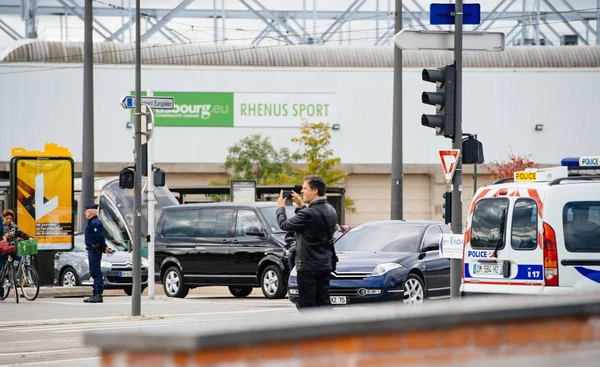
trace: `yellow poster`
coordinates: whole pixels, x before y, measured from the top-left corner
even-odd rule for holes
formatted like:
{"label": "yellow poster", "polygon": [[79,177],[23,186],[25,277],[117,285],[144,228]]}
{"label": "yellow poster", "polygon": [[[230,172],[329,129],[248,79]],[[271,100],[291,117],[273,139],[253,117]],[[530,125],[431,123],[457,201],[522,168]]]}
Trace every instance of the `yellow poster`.
{"label": "yellow poster", "polygon": [[73,246],[73,210],[72,206],[73,200],[73,161],[69,158],[42,158],[37,159],[17,158],[16,164],[16,213],[18,226],[26,233],[38,239],[38,250],[71,250]]}

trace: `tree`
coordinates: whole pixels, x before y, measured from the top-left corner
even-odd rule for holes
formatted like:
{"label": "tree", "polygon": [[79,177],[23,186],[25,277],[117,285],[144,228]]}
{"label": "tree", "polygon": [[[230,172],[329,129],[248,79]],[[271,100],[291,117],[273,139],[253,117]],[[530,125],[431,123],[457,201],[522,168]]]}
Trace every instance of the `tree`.
{"label": "tree", "polygon": [[497,161],[493,161],[486,165],[484,165],[488,170],[491,174],[492,179],[512,178],[514,173],[518,171],[522,171],[528,168],[539,168],[540,164],[536,163],[530,159],[531,155],[521,156],[517,156],[511,151],[508,156],[508,160]]}
{"label": "tree", "polygon": [[[293,138],[292,142],[300,145],[300,149],[299,153],[300,159],[305,159],[305,169],[295,169],[298,182],[308,175],[320,175],[328,186],[334,186],[347,178],[347,174],[342,170],[335,167],[341,163],[341,158],[335,156],[334,151],[329,147],[331,136],[328,124],[322,122],[318,123],[313,123],[303,122],[301,129],[301,136],[298,138]],[[346,210],[352,213],[356,211],[354,203],[347,195],[345,199]]]}
{"label": "tree", "polygon": [[225,168],[232,169],[233,173],[233,179],[241,179],[256,180],[258,185],[288,183],[283,181],[291,181],[294,173],[292,163],[298,156],[285,148],[276,149],[271,143],[269,137],[264,137],[260,134],[254,134],[241,139],[238,143],[228,148],[228,153],[224,165]]}

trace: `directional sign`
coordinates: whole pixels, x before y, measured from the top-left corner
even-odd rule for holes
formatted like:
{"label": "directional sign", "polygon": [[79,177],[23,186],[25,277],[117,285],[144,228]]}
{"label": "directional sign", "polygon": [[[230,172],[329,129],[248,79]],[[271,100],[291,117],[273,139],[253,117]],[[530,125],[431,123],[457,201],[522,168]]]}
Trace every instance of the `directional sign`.
{"label": "directional sign", "polygon": [[[455,4],[447,4],[449,3],[438,4],[432,3],[430,6],[430,24],[449,24],[447,25],[455,24]],[[463,4],[463,24],[480,24],[481,17],[480,4]]]}
{"label": "directional sign", "polygon": [[[151,108],[157,110],[157,109],[164,110],[170,110],[174,109],[174,97],[149,97],[141,96],[141,102],[147,105]],[[121,100],[121,104],[124,109],[130,109],[135,108],[135,96],[123,96]]]}
{"label": "directional sign", "polygon": [[[454,31],[436,31],[410,30],[406,29],[399,32],[394,37],[394,42],[397,47],[404,50],[412,49],[417,50],[454,50]],[[463,50],[492,51],[503,51],[505,47],[505,35],[501,32],[475,32],[469,31],[463,33]]]}
{"label": "directional sign", "polygon": [[442,166],[445,177],[447,183],[451,183],[456,167],[457,160],[460,153],[460,149],[448,149],[446,150],[439,150],[439,154],[441,161]]}

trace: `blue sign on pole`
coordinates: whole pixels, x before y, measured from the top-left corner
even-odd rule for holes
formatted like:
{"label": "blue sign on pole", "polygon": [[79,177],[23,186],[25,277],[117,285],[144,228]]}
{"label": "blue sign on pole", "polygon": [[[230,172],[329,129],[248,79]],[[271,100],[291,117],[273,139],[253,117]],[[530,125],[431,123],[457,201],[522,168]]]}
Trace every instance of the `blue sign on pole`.
{"label": "blue sign on pole", "polygon": [[[438,4],[432,3],[430,6],[430,24],[446,24],[448,25],[455,24],[455,18],[454,14],[455,10],[455,4]],[[463,24],[480,24],[481,18],[480,4],[463,4]]]}

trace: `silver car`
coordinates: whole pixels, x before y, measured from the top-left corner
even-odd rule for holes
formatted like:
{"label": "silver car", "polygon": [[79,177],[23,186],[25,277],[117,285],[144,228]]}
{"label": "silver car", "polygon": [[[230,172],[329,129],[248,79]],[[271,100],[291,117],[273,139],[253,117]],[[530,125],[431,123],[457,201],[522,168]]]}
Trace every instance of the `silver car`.
{"label": "silver car", "polygon": [[[73,251],[67,252],[59,252],[55,254],[54,267],[54,275],[55,283],[61,286],[93,285],[93,280],[90,275],[88,259],[88,254],[85,249],[84,234],[76,234],[74,237],[74,247]],[[104,279],[104,289],[123,289],[127,295],[132,295],[132,254],[118,247],[114,244],[107,240],[108,247],[115,251],[111,254],[103,254],[101,263],[101,267]],[[142,258],[142,267],[141,271],[142,285],[142,292],[147,285],[148,277],[148,263],[146,259]]]}

